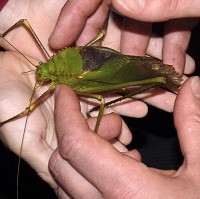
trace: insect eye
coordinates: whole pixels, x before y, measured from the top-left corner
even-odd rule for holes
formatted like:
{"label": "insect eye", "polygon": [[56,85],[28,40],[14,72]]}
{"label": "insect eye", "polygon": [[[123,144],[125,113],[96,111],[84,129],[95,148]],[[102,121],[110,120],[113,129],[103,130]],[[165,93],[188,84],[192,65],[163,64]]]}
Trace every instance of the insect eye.
{"label": "insect eye", "polygon": [[43,76],[42,78],[44,82],[49,80],[48,76],[44,75]]}

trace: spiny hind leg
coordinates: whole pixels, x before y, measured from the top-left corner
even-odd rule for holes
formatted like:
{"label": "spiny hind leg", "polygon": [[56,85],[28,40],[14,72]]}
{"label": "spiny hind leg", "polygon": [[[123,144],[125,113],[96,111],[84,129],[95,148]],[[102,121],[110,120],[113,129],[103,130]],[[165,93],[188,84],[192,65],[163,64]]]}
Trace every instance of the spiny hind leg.
{"label": "spiny hind leg", "polygon": [[[127,94],[125,94],[125,95],[114,100],[108,102],[104,104],[104,107],[106,107],[121,101],[127,98],[131,98],[136,95],[144,92],[153,88],[160,87],[162,83],[155,82],[157,83],[153,83],[149,85],[143,87],[133,92],[131,92]],[[87,112],[88,115],[94,111],[96,111],[100,110],[101,107],[100,106],[96,106],[92,108]]]}
{"label": "spiny hind leg", "polygon": [[92,45],[103,38],[105,36],[107,29],[109,17],[109,13],[106,19],[102,28],[96,37],[93,38],[90,42],[85,45],[87,46],[91,46]]}

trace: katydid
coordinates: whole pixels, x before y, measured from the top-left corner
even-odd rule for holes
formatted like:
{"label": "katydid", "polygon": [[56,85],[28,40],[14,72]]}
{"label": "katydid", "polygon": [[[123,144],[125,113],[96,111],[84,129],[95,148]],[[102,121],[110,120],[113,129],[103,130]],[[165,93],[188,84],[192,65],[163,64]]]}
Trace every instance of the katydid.
{"label": "katydid", "polygon": [[[49,60],[45,63],[40,63],[36,68],[35,74],[36,76],[36,84],[31,97],[30,104],[24,111],[0,123],[0,127],[12,121],[28,115],[48,97],[55,89],[58,84],[66,84],[72,87],[79,96],[95,98],[100,101],[100,106],[95,107],[88,112],[89,115],[93,111],[99,111],[94,132],[97,132],[100,124],[104,109],[104,107],[120,101],[124,99],[133,97],[135,95],[156,87],[164,87],[168,89],[178,88],[180,86],[181,78],[175,70],[173,66],[161,63],[163,62],[153,57],[145,57],[124,55],[110,48],[97,46],[91,46],[97,41],[101,39],[105,35],[107,23],[104,26],[98,35],[90,42],[84,46],[66,48],[57,53],[56,55],[50,56],[29,23],[26,19],[22,19],[12,26],[0,36],[3,39],[7,42],[25,58],[27,58],[11,44],[5,37],[9,32],[18,26],[22,25],[25,26],[32,35]],[[44,83],[50,83],[49,89],[40,96],[36,101],[32,102],[32,99],[36,89]],[[107,93],[115,93],[123,95],[121,97],[109,102],[105,102],[103,95]],[[131,92],[129,89],[135,86],[141,86],[136,90]]]}
{"label": "katydid", "polygon": [[[110,48],[91,45],[103,37],[105,33],[106,25],[98,35],[90,42],[86,46],[72,47],[66,48],[51,57],[42,44],[29,23],[26,19],[22,19],[15,24],[4,33],[0,35],[1,39],[2,38],[12,46],[5,38],[6,33],[7,34],[17,26],[24,25],[33,36],[38,44],[47,56],[49,58],[48,62],[39,64],[36,69],[36,82],[39,85],[48,82],[50,83],[50,88],[34,102],[29,105],[25,110],[9,119],[0,123],[0,127],[7,123],[22,117],[32,112],[41,102],[45,98],[52,93],[58,84],[66,84],[72,87],[78,95],[95,98],[100,101],[100,105],[90,110],[88,114],[95,110],[99,110],[97,121],[94,132],[97,132],[103,112],[104,107],[156,87],[164,87],[168,89],[179,88],[181,80],[179,75],[171,65],[163,64],[162,61],[152,57],[145,57],[124,55]],[[116,93],[121,94],[124,96],[112,101],[108,102],[105,104],[103,96],[104,93]],[[127,93],[129,87],[137,86],[138,85],[145,85],[136,91]],[[33,91],[32,97],[34,95],[35,89]],[[21,55],[22,53],[17,50],[16,49]]]}

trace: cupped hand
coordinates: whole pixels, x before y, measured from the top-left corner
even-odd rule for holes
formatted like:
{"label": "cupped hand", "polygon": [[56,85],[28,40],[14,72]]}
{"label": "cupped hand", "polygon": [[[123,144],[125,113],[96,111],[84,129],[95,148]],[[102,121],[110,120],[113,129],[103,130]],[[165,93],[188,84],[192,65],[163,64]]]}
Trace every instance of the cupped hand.
{"label": "cupped hand", "polygon": [[[28,119],[26,124],[26,115],[11,122],[3,125],[0,129],[0,138],[7,147],[18,155],[19,155],[29,163],[43,179],[49,183],[53,187],[57,186],[49,173],[48,164],[49,159],[54,150],[58,147],[57,136],[54,124],[54,96],[52,95],[40,103],[42,104],[29,114]],[[29,106],[29,101],[32,95],[34,85],[36,81],[35,78],[35,70],[34,66],[22,57],[19,53],[12,51],[6,51],[4,52],[0,52],[0,88],[1,92],[0,99],[0,123],[23,111],[27,107]],[[111,115],[104,118],[98,132],[102,137],[109,139],[112,144],[123,151],[127,151],[125,145],[129,144],[132,138],[130,131],[122,120],[117,115],[113,116]],[[142,103],[128,101],[130,103],[125,103],[114,110],[128,115],[140,117],[146,114],[146,106]],[[48,89],[49,85],[44,86],[39,86],[33,96],[32,102],[40,96]],[[87,99],[79,99],[81,103],[82,112],[85,116],[91,106]],[[111,128],[115,122],[124,130],[116,132],[116,131],[111,132]],[[96,118],[89,118],[90,129],[94,129]],[[27,58],[34,63],[38,63],[39,60],[28,57]],[[20,155],[20,151],[23,135],[25,136],[22,148],[22,152]],[[115,111],[110,108],[110,110],[105,110],[106,113],[113,112]],[[68,97],[63,100],[68,101]],[[77,123],[79,123],[79,119],[77,117]],[[130,113],[126,110],[132,110]],[[76,119],[75,115],[71,116]]]}

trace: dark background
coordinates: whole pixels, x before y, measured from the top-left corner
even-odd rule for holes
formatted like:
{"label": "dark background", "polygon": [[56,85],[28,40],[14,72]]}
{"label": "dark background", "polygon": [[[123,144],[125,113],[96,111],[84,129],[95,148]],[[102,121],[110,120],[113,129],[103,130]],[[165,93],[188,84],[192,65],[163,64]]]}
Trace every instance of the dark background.
{"label": "dark background", "polygon": [[[134,133],[133,143],[128,147],[133,148],[138,148],[142,155],[143,162],[149,166],[164,169],[177,169],[182,163],[183,158],[180,151],[175,129],[173,123],[173,114],[164,112],[153,107],[149,106],[149,112],[147,116],[141,119],[124,118],[127,123]],[[56,199],[54,193],[48,185],[40,179],[37,175],[27,164],[22,161],[20,168],[20,188],[19,186],[20,199],[42,199],[46,198],[51,199]],[[11,152],[4,147],[0,141],[0,199],[12,199],[16,198],[16,177],[18,158]],[[200,40],[199,36],[200,30],[200,24],[193,30],[191,42],[189,47],[188,52],[194,58],[196,62],[196,69],[195,74],[198,75],[200,74]]]}

